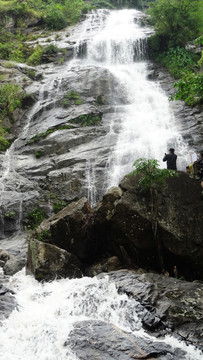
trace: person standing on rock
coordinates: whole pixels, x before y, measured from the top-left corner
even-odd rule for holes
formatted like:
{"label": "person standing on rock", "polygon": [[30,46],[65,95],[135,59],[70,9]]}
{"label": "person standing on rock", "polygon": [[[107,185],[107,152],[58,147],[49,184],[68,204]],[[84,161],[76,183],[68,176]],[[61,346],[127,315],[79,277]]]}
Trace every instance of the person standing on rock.
{"label": "person standing on rock", "polygon": [[203,150],[201,151],[200,152],[200,156],[198,162],[197,160],[198,166],[198,170],[197,177],[198,175],[197,179],[201,182],[202,189],[203,187]]}
{"label": "person standing on rock", "polygon": [[170,148],[168,154],[165,153],[165,155],[163,159],[164,162],[167,161],[167,169],[170,170],[177,170],[176,162],[177,158],[177,155],[173,152],[176,151],[172,148]]}

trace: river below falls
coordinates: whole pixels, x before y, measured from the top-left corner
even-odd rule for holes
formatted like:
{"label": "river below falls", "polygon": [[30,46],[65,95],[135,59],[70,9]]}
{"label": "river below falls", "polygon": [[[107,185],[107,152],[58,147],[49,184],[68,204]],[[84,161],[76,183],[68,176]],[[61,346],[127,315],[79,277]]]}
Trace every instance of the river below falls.
{"label": "river below falls", "polygon": [[[142,328],[141,321],[138,317],[136,311],[137,302],[133,299],[129,298],[126,294],[119,294],[114,284],[110,282],[107,275],[101,279],[85,277],[81,279],[62,279],[43,284],[38,282],[30,276],[25,276],[24,269],[11,278],[9,286],[14,292],[18,305],[9,318],[3,321],[0,328],[0,358],[10,360],[80,360],[74,354],[74,352],[64,345],[72,329],[75,322],[87,320],[101,320],[105,322],[113,324],[119,328],[133,334],[152,339]],[[158,341],[168,344],[174,349],[179,348],[186,351],[185,360],[202,360],[201,352],[197,350],[191,345],[187,345],[170,336],[167,336],[163,339]]]}

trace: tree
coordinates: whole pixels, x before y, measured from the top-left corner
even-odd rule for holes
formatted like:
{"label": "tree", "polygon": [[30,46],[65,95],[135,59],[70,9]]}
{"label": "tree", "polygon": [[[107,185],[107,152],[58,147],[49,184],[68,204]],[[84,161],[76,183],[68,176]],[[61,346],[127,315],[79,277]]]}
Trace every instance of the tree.
{"label": "tree", "polygon": [[190,40],[194,38],[198,34],[199,22],[201,21],[200,16],[197,11],[200,6],[200,0],[157,0],[152,3],[149,12],[151,16],[152,22],[154,24],[157,35],[164,37],[168,44],[168,47],[179,46],[183,46]]}

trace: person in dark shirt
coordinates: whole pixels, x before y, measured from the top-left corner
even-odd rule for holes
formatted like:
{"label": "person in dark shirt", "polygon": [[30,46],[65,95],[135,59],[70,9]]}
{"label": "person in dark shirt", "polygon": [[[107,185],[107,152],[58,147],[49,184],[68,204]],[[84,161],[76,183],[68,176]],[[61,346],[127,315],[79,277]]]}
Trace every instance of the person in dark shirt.
{"label": "person in dark shirt", "polygon": [[203,151],[201,151],[200,154],[199,160],[197,161],[198,165],[198,171],[197,176],[198,174],[198,181],[199,179],[202,183],[203,179]]}
{"label": "person in dark shirt", "polygon": [[177,170],[176,162],[177,158],[177,155],[173,152],[176,151],[172,148],[170,148],[168,154],[165,153],[165,155],[163,159],[164,162],[167,161],[167,169],[170,170]]}

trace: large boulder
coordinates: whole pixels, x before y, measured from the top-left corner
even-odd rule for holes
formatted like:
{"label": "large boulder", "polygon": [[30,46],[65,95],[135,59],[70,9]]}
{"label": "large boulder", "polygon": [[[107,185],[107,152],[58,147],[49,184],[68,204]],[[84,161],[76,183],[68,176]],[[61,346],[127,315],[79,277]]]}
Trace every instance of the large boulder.
{"label": "large boulder", "polygon": [[43,222],[37,230],[36,241],[41,240],[54,245],[76,256],[82,263],[81,269],[88,275],[94,275],[104,271],[109,271],[123,268],[143,268],[147,270],[153,270],[168,275],[189,280],[202,279],[203,269],[202,259],[203,255],[203,223],[201,189],[200,184],[185,173],[179,172],[177,177],[169,178],[164,186],[154,184],[152,188],[144,191],[139,189],[137,177],[128,176],[123,179],[119,187],[110,189],[101,202],[92,210],[86,198],[72,203],[55,215]]}
{"label": "large boulder", "polygon": [[91,228],[92,209],[87,199],[83,198],[79,200],[70,204],[59,212],[50,218],[42,222],[37,231],[38,235],[44,232],[50,232],[50,236],[51,240],[55,245],[72,253],[80,259],[86,262],[93,260],[94,254],[94,242],[91,236],[90,228]]}
{"label": "large boulder", "polygon": [[[102,238],[106,238],[106,249],[112,255],[116,255],[127,266],[138,266],[158,271],[165,272],[177,277],[183,276],[190,280],[198,278],[202,280],[203,268],[202,258],[203,256],[203,241],[202,237],[203,229],[203,221],[201,191],[200,184],[185,173],[179,172],[177,177],[169,178],[165,186],[154,185],[151,190],[141,191],[137,185],[137,178],[133,176],[125,177],[120,184],[123,193],[119,200],[111,200],[112,195],[111,192],[105,196],[96,210],[94,223],[95,237],[100,237],[101,233],[101,229],[105,229],[102,234]],[[108,197],[109,201],[105,201]]]}
{"label": "large boulder", "polygon": [[70,204],[55,215],[48,219],[43,221],[29,241],[27,267],[27,273],[33,273],[36,279],[41,280],[51,280],[57,277],[81,277],[83,272],[84,266],[87,265],[95,260],[98,253],[98,249],[94,240],[91,234],[91,228],[92,210],[86,198],[83,198]]}
{"label": "large boulder", "polygon": [[48,281],[63,277],[73,278],[76,277],[78,278],[82,276],[81,265],[80,261],[76,257],[65,250],[61,249],[54,245],[45,243],[41,241],[35,239],[31,239],[29,243],[27,263],[26,272],[28,274],[34,274],[35,278],[40,281]]}
{"label": "large boulder", "polygon": [[[203,348],[202,328],[202,310],[203,284],[197,281],[191,282],[180,280],[154,273],[147,273],[139,274],[135,272],[126,270],[122,270],[109,273],[109,278],[116,286],[119,290],[119,293],[127,293],[129,297],[134,299],[139,303],[140,307],[137,306],[138,315],[144,328],[158,337],[170,332],[181,340],[183,339],[196,346]],[[102,273],[99,277],[103,277]]]}
{"label": "large boulder", "polygon": [[99,359],[121,359],[125,360],[144,359],[175,360],[182,358],[186,355],[185,352],[180,349],[174,349],[169,345],[155,341],[148,339],[136,334],[130,334],[111,323],[107,323],[102,321],[90,320],[88,321],[78,322],[74,324],[73,329],[70,333],[68,339],[64,344],[64,346],[68,346],[80,360]]}

